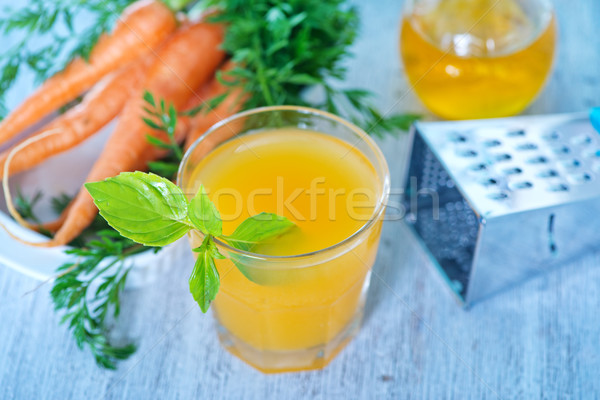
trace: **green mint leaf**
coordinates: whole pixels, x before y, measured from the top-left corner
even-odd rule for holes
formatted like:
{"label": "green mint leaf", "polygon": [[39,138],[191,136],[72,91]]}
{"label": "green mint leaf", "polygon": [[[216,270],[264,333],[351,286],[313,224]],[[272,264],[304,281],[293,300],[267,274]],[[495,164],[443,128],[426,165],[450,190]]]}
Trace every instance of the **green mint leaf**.
{"label": "green mint leaf", "polygon": [[189,280],[189,286],[191,294],[200,307],[202,312],[206,313],[211,303],[214,299],[219,289],[220,283],[220,277],[214,261],[215,256],[218,258],[223,258],[214,244],[210,235],[207,235],[200,247],[194,250],[198,253],[196,262]]}
{"label": "green mint leaf", "polygon": [[188,212],[189,217],[194,226],[206,235],[212,235],[217,237],[222,235],[222,222],[219,213],[214,204],[209,198],[202,184],[195,197],[190,202]]}
{"label": "green mint leaf", "polygon": [[268,240],[274,238],[283,234],[295,226],[295,224],[285,217],[277,215],[273,213],[267,213],[263,212],[259,214],[248,218],[239,225],[232,235],[223,238],[234,247],[239,249],[248,251],[253,249],[255,245]]}
{"label": "green mint leaf", "polygon": [[162,246],[172,243],[187,233],[191,228],[187,216],[187,201],[181,189],[170,181],[157,175],[139,172],[126,172],[99,182],[86,183],[85,187],[91,195],[103,218],[123,236],[142,244],[149,246]]}

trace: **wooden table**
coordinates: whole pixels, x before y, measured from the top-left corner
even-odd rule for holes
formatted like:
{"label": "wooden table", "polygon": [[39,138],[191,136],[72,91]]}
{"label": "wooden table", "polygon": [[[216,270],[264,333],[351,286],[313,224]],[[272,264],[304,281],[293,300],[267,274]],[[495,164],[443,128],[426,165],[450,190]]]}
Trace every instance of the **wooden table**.
{"label": "wooden table", "polygon": [[[426,399],[492,399],[499,398],[588,399],[600,397],[600,324],[597,319],[600,306],[600,252],[595,252],[479,305],[467,312],[458,307],[442,284],[423,251],[401,222],[386,222],[370,292],[365,323],[358,337],[323,371],[265,376],[228,354],[218,345],[211,318],[201,314],[187,290],[187,278],[192,264],[190,258],[174,261],[171,273],[149,287],[125,292],[122,315],[117,332],[137,339],[139,351],[115,372],[98,369],[89,353],[79,351],[53,311],[47,285],[27,294],[39,283],[7,268],[0,267],[0,399],[130,398],[135,399],[298,399],[403,398]],[[580,111],[600,103],[600,40],[598,28],[600,4],[597,0],[556,1],[560,32],[560,48],[552,80],[528,113]],[[411,93],[399,101],[408,88],[398,58],[397,39],[401,0],[380,0],[360,3],[363,25],[350,66],[348,85],[368,87],[380,93],[378,103],[385,110],[424,112]],[[402,173],[406,141],[390,137],[382,142],[396,186]]]}

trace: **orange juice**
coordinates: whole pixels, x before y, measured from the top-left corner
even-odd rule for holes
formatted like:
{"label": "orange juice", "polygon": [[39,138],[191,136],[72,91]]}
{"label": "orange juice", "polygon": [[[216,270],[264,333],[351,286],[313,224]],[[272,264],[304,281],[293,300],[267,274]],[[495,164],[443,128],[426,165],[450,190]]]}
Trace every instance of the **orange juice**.
{"label": "orange juice", "polygon": [[456,119],[503,117],[519,113],[531,102],[540,91],[551,70],[556,43],[556,25],[551,11],[532,5],[528,11],[523,6],[524,2],[513,0],[443,0],[433,8],[416,9],[403,18],[400,43],[402,59],[411,87],[429,110],[443,118]]}
{"label": "orange juice", "polygon": [[[240,136],[222,144],[201,160],[190,175],[194,188],[203,184],[222,215],[224,235],[231,234],[238,225],[248,217],[265,211],[285,216],[298,226],[279,238],[256,248],[254,252],[267,256],[280,256],[266,268],[261,260],[247,259],[242,272],[228,259],[216,261],[222,284],[212,306],[221,329],[227,332],[227,347],[237,355],[264,371],[305,369],[323,366],[332,358],[357,327],[361,310],[370,270],[375,258],[380,231],[381,219],[360,235],[356,233],[373,217],[384,188],[374,167],[366,156],[348,142],[316,131],[287,127]],[[275,368],[261,364],[265,354],[297,354],[312,348],[320,349],[321,355],[308,363],[282,364]],[[357,237],[339,249],[334,246],[356,234]],[[202,238],[196,233],[192,236],[193,246],[199,245]],[[306,255],[289,261],[281,256],[295,256]],[[331,250],[318,252],[333,246]]]}

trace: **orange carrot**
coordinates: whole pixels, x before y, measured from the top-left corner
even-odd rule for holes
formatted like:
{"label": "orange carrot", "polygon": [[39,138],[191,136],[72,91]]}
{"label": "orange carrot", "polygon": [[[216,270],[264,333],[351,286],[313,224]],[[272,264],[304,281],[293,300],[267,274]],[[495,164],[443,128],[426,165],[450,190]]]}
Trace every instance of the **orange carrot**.
{"label": "orange carrot", "polygon": [[[211,127],[218,122],[234,114],[239,111],[243,103],[244,98],[241,89],[236,88],[231,90],[225,99],[215,108],[206,112],[202,111],[193,117],[189,122],[191,129],[186,138],[185,149],[189,148],[195,141]],[[228,87],[221,82],[215,77],[202,88],[197,96],[204,102],[208,101],[212,98],[226,93]],[[230,60],[220,71],[225,72],[233,68],[233,63]]]}
{"label": "orange carrot", "polygon": [[157,0],[144,0],[132,4],[124,12],[111,35],[102,36],[92,51],[88,62],[82,59],[74,59],[65,70],[50,78],[27,99],[0,123],[0,144],[12,138],[26,128],[37,122],[46,115],[73,100],[83,92],[91,87],[104,76],[145,54],[153,52],[176,27],[176,20],[174,15],[164,4]]}
{"label": "orange carrot", "polygon": [[[26,146],[12,158],[9,171],[10,175],[26,170],[41,163],[50,157],[65,151],[80,143],[95,133],[117,116],[129,98],[138,93],[144,80],[146,72],[154,59],[154,55],[148,55],[108,76],[87,93],[82,102],[54,120],[31,137],[39,136],[49,130],[58,129],[62,133],[51,136],[47,136]],[[15,145],[0,154],[0,177],[3,173],[6,158]]]}
{"label": "orange carrot", "polygon": [[[168,41],[158,54],[156,62],[149,71],[144,88],[153,94],[155,98],[164,99],[167,104],[173,104],[177,110],[182,108],[193,94],[192,88],[198,87],[210,78],[224,57],[224,53],[219,47],[223,37],[223,27],[211,24],[199,23],[179,29]],[[123,171],[129,171],[149,161],[158,159],[165,155],[165,150],[152,146],[146,139],[147,133],[163,140],[168,140],[163,132],[150,130],[141,119],[144,114],[141,92],[127,103],[116,128],[86,179],[87,182],[102,180],[108,177],[114,176]],[[73,201],[64,223],[50,242],[46,242],[44,246],[53,246],[66,244],[76,237],[91,222],[98,211],[87,191],[82,189]]]}

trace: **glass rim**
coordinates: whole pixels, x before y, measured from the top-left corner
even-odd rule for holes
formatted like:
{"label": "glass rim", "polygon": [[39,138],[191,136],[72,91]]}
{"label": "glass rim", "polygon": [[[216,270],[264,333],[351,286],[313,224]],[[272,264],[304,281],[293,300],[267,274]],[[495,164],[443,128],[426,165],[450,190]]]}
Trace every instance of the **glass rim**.
{"label": "glass rim", "polygon": [[[269,255],[238,249],[217,238],[213,238],[216,244],[231,253],[235,253],[244,257],[268,262],[279,261],[294,261],[301,260],[327,253],[343,248],[372,227],[380,218],[385,208],[390,190],[390,175],[387,162],[381,150],[374,140],[365,131],[354,124],[334,114],[318,109],[302,106],[283,105],[279,106],[271,106],[259,107],[243,111],[230,116],[214,124],[197,139],[193,143],[185,153],[179,165],[176,184],[181,187],[184,168],[196,148],[214,132],[220,128],[235,120],[266,112],[283,111],[293,111],[307,115],[316,115],[340,123],[353,132],[364,142],[368,145],[373,152],[379,165],[372,165],[376,168],[379,167],[383,173],[382,190],[373,213],[369,219],[358,229],[350,235],[342,240],[327,247],[310,252],[292,255]],[[232,139],[238,136],[234,135]],[[211,153],[213,149],[207,155]]]}

